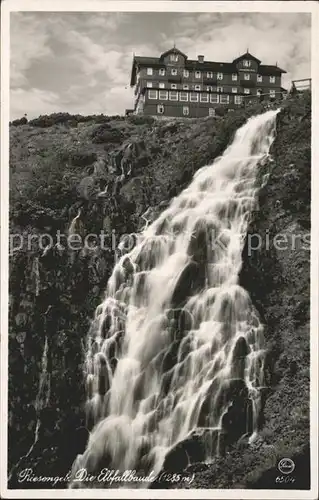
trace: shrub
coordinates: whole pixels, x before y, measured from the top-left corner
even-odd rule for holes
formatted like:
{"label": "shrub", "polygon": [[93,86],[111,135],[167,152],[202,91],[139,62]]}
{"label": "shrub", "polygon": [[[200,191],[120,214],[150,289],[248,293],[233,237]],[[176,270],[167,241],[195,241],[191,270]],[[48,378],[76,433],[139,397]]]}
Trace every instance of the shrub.
{"label": "shrub", "polygon": [[216,116],[217,116],[221,117],[226,115],[227,110],[223,107],[217,107],[216,109],[215,107],[215,112]]}
{"label": "shrub", "polygon": [[97,156],[96,153],[88,153],[85,151],[76,151],[74,152],[70,152],[68,156],[68,160],[71,164],[72,165],[76,167],[88,167],[86,166],[91,165],[97,160]]}
{"label": "shrub", "polygon": [[154,118],[150,116],[134,115],[130,115],[127,117],[127,121],[135,125],[150,125],[154,124],[155,120]]}
{"label": "shrub", "polygon": [[22,117],[22,118],[14,120],[11,123],[10,121],[10,125],[15,126],[24,125],[28,123],[28,121],[26,117]]}
{"label": "shrub", "polygon": [[92,142],[96,144],[101,144],[105,143],[118,144],[122,141],[124,137],[123,133],[119,130],[115,128],[112,128],[109,124],[105,123],[107,124],[103,124],[96,128],[92,134]]}

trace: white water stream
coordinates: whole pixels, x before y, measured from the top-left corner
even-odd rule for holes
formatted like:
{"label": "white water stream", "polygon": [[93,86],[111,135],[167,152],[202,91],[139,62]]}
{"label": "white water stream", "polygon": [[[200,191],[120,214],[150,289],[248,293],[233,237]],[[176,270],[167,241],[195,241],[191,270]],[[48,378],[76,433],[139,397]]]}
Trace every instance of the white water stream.
{"label": "white water stream", "polygon": [[[263,327],[247,293],[238,283],[238,275],[242,265],[242,252],[251,211],[256,207],[256,177],[259,165],[266,159],[274,138],[277,109],[254,117],[238,130],[232,143],[221,157],[197,171],[192,182],[146,230],[139,235],[136,246],[118,260],[108,284],[105,301],[98,307],[89,333],[86,366],[88,416],[93,426],[86,450],[76,458],[72,472],[82,468],[95,471],[106,465],[112,469],[125,470],[142,468],[145,472],[161,470],[166,452],[198,426],[221,429],[232,402],[229,393],[233,381],[234,392],[246,389],[251,402],[250,435],[256,435],[260,401],[258,388],[262,386],[264,350]],[[216,446],[210,453],[219,453]]]}

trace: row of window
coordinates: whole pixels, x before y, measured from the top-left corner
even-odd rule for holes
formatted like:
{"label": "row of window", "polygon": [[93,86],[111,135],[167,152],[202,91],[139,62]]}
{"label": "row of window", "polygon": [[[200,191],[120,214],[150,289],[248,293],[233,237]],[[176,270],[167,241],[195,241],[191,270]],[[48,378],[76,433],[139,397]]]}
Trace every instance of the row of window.
{"label": "row of window", "polygon": [[[148,94],[149,99],[154,99],[175,101],[186,102],[190,101],[191,102],[215,103],[228,104],[230,101],[230,96],[227,94],[213,94],[203,93],[199,94],[190,92],[165,91],[165,90],[160,91],[150,90]],[[235,96],[235,104],[242,104],[242,96]]]}
{"label": "row of window", "polygon": [[[215,103],[228,104],[230,98],[229,94],[214,94],[177,91],[158,90],[148,90],[148,98],[152,100],[166,100],[186,102],[188,101],[192,102]],[[235,104],[242,104],[242,96],[235,95],[234,100]],[[274,98],[276,95],[276,90],[270,90],[269,93],[270,97]],[[243,89],[246,90],[245,94],[250,94],[250,89]],[[261,90],[257,91],[257,96],[262,94]]]}
{"label": "row of window", "polygon": [[[190,114],[190,110],[189,106],[183,106],[182,108],[182,112],[184,116],[188,116]],[[165,109],[164,105],[161,104],[157,106],[157,113],[159,114],[163,114],[165,113]],[[209,116],[215,116],[215,108],[210,108],[208,109],[209,113]]]}
{"label": "row of window", "polygon": [[[220,86],[215,87],[211,86],[206,86],[206,90],[204,86],[198,85],[194,85],[192,86],[194,90],[199,91],[205,90],[213,92],[224,92],[224,87]],[[161,82],[157,83],[158,82],[147,82],[147,84],[146,84],[148,88],[152,88],[154,83],[154,87],[156,88],[157,86],[161,89],[165,89],[165,83]],[[177,84],[170,84],[170,89],[173,90],[177,90]],[[190,86],[187,84],[183,84],[183,90],[190,90]],[[232,93],[238,93],[238,87],[233,87],[231,90]],[[244,93],[250,94],[250,89],[244,89]]]}
{"label": "row of window", "polygon": [[[166,69],[161,67],[157,73],[161,76],[166,76]],[[178,72],[177,68],[171,68],[169,73],[173,76],[177,76]],[[200,71],[195,71],[195,78],[199,79],[205,74]],[[217,76],[217,80],[223,80],[225,74],[218,72],[216,76]],[[190,74],[189,70],[183,69],[183,77],[188,78]],[[251,78],[251,74],[247,73],[244,73],[244,80],[249,81]],[[238,74],[234,73],[232,75],[232,81],[238,81]],[[153,75],[153,68],[149,67],[147,70],[147,75]],[[263,82],[263,75],[257,75],[257,82]],[[269,76],[269,83],[275,83],[275,76]],[[206,72],[207,78],[213,78],[213,72]]]}

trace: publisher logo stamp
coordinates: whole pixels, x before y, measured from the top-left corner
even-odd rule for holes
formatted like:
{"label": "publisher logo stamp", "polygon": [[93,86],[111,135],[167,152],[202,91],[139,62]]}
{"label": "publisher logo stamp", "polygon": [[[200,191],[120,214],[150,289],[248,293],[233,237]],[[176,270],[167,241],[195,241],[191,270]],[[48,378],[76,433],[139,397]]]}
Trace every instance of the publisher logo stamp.
{"label": "publisher logo stamp", "polygon": [[278,467],[279,471],[283,474],[288,474],[292,473],[295,468],[295,464],[292,459],[287,458],[282,458],[278,464]]}

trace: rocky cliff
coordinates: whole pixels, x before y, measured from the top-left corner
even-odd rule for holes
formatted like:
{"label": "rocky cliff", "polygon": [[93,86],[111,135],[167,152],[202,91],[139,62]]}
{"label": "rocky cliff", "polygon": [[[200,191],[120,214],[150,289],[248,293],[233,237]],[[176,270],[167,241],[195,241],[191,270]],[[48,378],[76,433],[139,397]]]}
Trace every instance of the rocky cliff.
{"label": "rocky cliff", "polygon": [[[262,111],[262,106],[232,112],[224,117],[182,121],[160,122],[141,117],[72,117],[64,113],[10,126],[10,230],[11,236],[9,334],[9,463],[10,487],[17,488],[17,471],[30,466],[36,475],[63,476],[68,472],[77,453],[82,452],[87,438],[84,413],[85,393],[82,374],[86,337],[95,308],[101,300],[117,255],[117,246],[124,234],[123,244],[134,244],[134,235],[188,184],[196,170],[221,155],[236,131],[249,117]],[[196,473],[191,487],[276,487],[277,463],[281,458],[290,457],[304,466],[309,458],[309,271],[310,254],[306,244],[310,228],[310,129],[311,123],[310,94],[285,101],[277,119],[277,136],[271,152],[271,158],[260,173],[263,186],[259,193],[259,208],[253,215],[243,254],[243,266],[240,277],[241,284],[248,290],[266,326],[267,362],[265,368],[267,383],[264,393],[260,438],[250,446],[245,438],[211,463],[192,466]],[[91,235],[88,245],[76,247],[65,244],[67,235],[76,234]],[[295,242],[281,249],[272,242],[278,233]],[[299,472],[296,480],[300,488],[308,488],[307,477]],[[104,246],[93,244],[102,234]],[[22,487],[44,487],[36,482]],[[53,487],[66,487],[62,480]]]}

